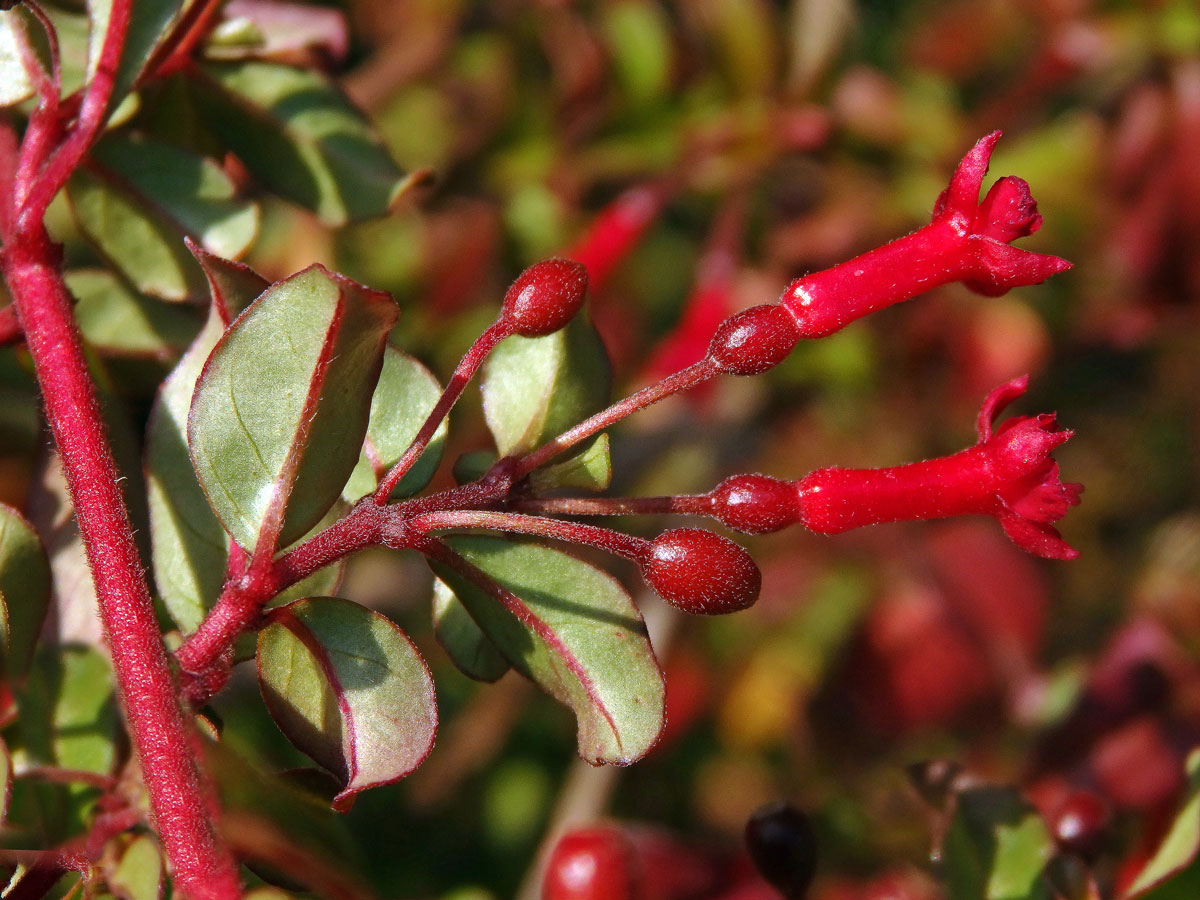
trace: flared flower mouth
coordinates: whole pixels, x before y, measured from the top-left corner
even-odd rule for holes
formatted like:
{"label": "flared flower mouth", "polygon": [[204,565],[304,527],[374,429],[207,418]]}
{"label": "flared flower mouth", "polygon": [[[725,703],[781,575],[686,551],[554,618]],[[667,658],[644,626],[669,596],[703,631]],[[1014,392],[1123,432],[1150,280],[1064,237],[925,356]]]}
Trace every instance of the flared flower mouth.
{"label": "flared flower mouth", "polygon": [[1029,552],[1048,558],[1074,559],[1079,553],[1065,541],[1052,525],[1063,517],[1070,507],[1079,503],[1083,485],[1062,481],[1058,465],[1051,456],[1053,450],[1071,438],[1075,432],[1058,428],[1055,414],[1013,417],[994,427],[993,422],[1006,406],[1027,391],[1028,376],[1022,376],[994,389],[983,404],[978,423],[980,442],[978,446],[987,456],[995,479],[996,515],[1005,531],[1016,544]]}
{"label": "flared flower mouth", "polygon": [[1053,275],[1071,268],[1071,264],[1062,258],[1011,247],[1011,242],[1034,233],[1041,227],[1042,219],[1028,183],[1016,176],[1003,176],[991,188],[981,202],[979,196],[995,145],[1002,133],[996,131],[979,140],[959,164],[948,187],[937,200],[932,221],[949,223],[967,239],[976,272],[963,282],[977,292],[990,296],[998,296],[1015,287],[1040,283]]}

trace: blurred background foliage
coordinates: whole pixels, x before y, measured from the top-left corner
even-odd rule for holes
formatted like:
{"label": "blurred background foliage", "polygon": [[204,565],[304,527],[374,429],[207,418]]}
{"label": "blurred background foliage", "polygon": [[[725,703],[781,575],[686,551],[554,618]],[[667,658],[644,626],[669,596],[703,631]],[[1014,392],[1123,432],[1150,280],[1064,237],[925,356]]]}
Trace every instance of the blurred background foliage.
{"label": "blurred background foliage", "polygon": [[[733,851],[748,815],[763,802],[786,798],[813,814],[821,847],[816,898],[938,897],[928,854],[943,821],[914,788],[908,766],[948,758],[982,781],[1019,785],[1053,827],[1072,792],[1087,791],[1105,812],[1093,873],[1106,897],[1127,881],[1163,830],[1185,784],[1184,757],[1200,740],[1200,517],[1196,444],[1200,439],[1200,10],[1192,0],[861,0],[492,0],[346,0],[349,46],[317,41],[280,52],[337,71],[348,94],[371,115],[401,167],[434,174],[388,217],[332,231],[309,214],[264,195],[260,238],[247,261],[273,279],[317,261],[395,295],[403,310],[396,341],[444,377],[492,316],[505,286],[528,262],[570,249],[604,207],[630,188],[646,188],[662,207],[628,257],[592,292],[591,311],[611,353],[619,396],[647,383],[674,354],[701,356],[713,322],[742,307],[774,300],[793,276],[843,260],[924,223],[956,160],[982,133],[1004,128],[991,173],[1028,179],[1046,223],[1024,246],[1072,259],[1073,272],[993,300],[952,285],[798,349],[784,366],[758,379],[722,379],[708,390],[648,411],[613,434],[614,494],[703,492],[733,471],[797,478],[816,466],[884,466],[950,452],[971,443],[975,411],[990,388],[1024,371],[1033,375],[1022,413],[1054,409],[1077,436],[1058,453],[1064,477],[1087,485],[1083,504],[1062,523],[1081,560],[1047,565],[1014,549],[990,520],[882,526],[830,539],[794,532],[745,540],[764,572],[763,600],[752,610],[720,620],[687,619],[640,594],[668,678],[669,732],[649,757],[628,770],[589,770],[575,759],[571,716],[510,673],[495,686],[468,682],[435,646],[428,619],[429,575],[419,564],[379,553],[355,561],[343,593],[395,616],[434,666],[443,726],[431,759],[406,781],[363,794],[344,821],[367,881],[381,896],[534,897],[528,872],[549,827],[606,816],[657,823],[701,844]],[[269,769],[307,764],[279,737],[246,677],[214,704],[229,746]],[[22,504],[42,441],[27,403],[0,403],[5,499]],[[119,378],[124,349],[106,347],[100,322],[90,336],[136,429],[156,385]],[[455,414],[447,459],[488,446],[476,393]],[[19,399],[33,390],[20,360],[5,354],[3,391]],[[86,256],[65,213],[58,225],[76,256]],[[649,534],[665,523],[630,519],[627,528]]]}

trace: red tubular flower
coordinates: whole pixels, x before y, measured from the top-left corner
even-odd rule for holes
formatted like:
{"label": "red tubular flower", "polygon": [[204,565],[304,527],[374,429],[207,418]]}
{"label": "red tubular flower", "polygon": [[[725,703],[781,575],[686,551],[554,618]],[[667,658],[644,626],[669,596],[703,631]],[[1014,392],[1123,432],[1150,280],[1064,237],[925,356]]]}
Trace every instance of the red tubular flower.
{"label": "red tubular flower", "polygon": [[596,293],[605,285],[612,272],[633,250],[658,217],[670,196],[670,188],[666,183],[633,187],[623,192],[599,213],[586,232],[573,247],[562,254],[585,265],[592,292]]}
{"label": "red tubular flower", "polygon": [[896,467],[876,469],[827,468],[814,471],[795,484],[800,521],[813,531],[828,534],[877,523],[983,513],[997,518],[1010,538],[1022,549],[1045,558],[1072,559],[1078,555],[1052,526],[1078,501],[1083,485],[1062,482],[1051,451],[1074,435],[1070,430],[1057,430],[1055,414],[1013,417],[993,428],[994,416],[1027,389],[1028,375],[995,388],[985,401],[978,419],[979,442],[974,446],[947,457]]}
{"label": "red tubular flower", "polygon": [[801,336],[811,338],[826,336],[869,313],[907,299],[948,282],[959,281],[988,296],[998,296],[1013,287],[1035,284],[1072,267],[1065,259],[1009,247],[1013,240],[1034,233],[1043,222],[1026,181],[1011,175],[998,180],[980,203],[979,194],[995,143],[1002,133],[997,131],[981,139],[959,164],[948,187],[937,201],[931,223],[913,233],[832,268],[796,279],[785,291],[780,303],[795,317]]}

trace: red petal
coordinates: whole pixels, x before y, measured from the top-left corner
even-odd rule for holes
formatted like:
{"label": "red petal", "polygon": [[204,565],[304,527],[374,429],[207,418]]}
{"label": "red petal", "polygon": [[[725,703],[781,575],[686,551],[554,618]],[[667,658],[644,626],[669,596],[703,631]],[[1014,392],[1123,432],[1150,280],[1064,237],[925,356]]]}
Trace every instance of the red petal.
{"label": "red petal", "polygon": [[987,296],[999,296],[1014,287],[1031,285],[1041,283],[1053,275],[1072,268],[1072,263],[1059,257],[1018,249],[991,238],[972,234],[969,239],[980,271],[971,279],[964,280],[965,284],[972,289]]}
{"label": "red petal", "polygon": [[979,202],[979,194],[990,160],[995,145],[1003,132],[997,130],[979,140],[964,157],[954,172],[947,190],[939,200],[939,207],[935,212],[935,216],[946,213],[963,215],[972,220]]}
{"label": "red petal", "polygon": [[977,421],[977,431],[981,443],[990,440],[992,436],[992,424],[997,416],[1014,400],[1022,395],[1028,390],[1029,375],[1025,374],[997,387],[990,392],[982,406]]}
{"label": "red petal", "polygon": [[1003,513],[998,517],[1008,537],[1019,547],[1038,556],[1049,559],[1070,560],[1077,558],[1080,554],[1067,543],[1053,526],[1029,520],[1012,513]]}
{"label": "red petal", "polygon": [[1028,183],[1016,176],[1006,176],[995,183],[980,204],[972,228],[973,233],[1007,243],[1035,232],[1040,228],[1042,221]]}

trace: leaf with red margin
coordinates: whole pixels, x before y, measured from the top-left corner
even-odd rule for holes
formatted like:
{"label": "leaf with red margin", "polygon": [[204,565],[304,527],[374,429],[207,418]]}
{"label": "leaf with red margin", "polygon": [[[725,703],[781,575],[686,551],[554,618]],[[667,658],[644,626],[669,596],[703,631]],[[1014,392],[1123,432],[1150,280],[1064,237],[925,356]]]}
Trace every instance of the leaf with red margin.
{"label": "leaf with red margin", "polygon": [[399,313],[391,296],[364,287],[315,265],[270,287],[231,325],[212,352],[197,383],[188,420],[188,444],[196,474],[218,519],[242,547],[268,554],[298,538],[319,521],[337,499],[358,460],[368,423],[372,395],[381,370],[387,336]]}
{"label": "leaf with red margin", "polygon": [[1188,784],[1183,802],[1166,836],[1124,896],[1122,900],[1190,900],[1198,895],[1200,888],[1200,748],[1192,751],[1187,760]]}
{"label": "leaf with red margin", "polygon": [[434,564],[436,575],[448,584],[483,632],[515,668],[574,711],[578,722],[578,752],[588,763],[626,765],[642,757],[658,739],[663,727],[665,685],[639,612],[621,583],[606,573],[559,550],[495,537],[460,536],[443,539],[453,553]]}
{"label": "leaf with red margin", "polygon": [[246,265],[219,258],[193,244],[190,248],[208,279],[211,299],[208,321],[160,388],[150,414],[144,462],[151,527],[152,562],[157,590],[173,620],[185,634],[194,631],[220,592],[225,575],[229,538],[213,513],[192,468],[187,445],[187,419],[197,380],[207,359],[230,323],[270,284]]}
{"label": "leaf with red margin", "polygon": [[265,703],[277,725],[295,745],[342,781],[344,787],[334,800],[334,808],[345,808],[354,794],[369,787],[395,782],[416,768],[431,750],[438,722],[433,682],[424,660],[404,632],[384,616],[341,598],[321,597],[298,601],[271,612],[270,623],[259,635],[257,660],[260,686]]}

